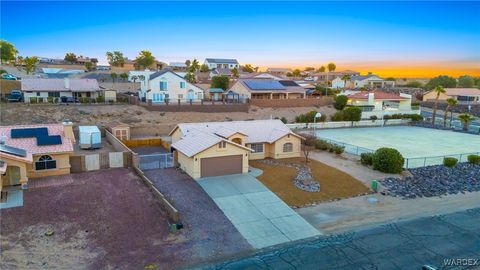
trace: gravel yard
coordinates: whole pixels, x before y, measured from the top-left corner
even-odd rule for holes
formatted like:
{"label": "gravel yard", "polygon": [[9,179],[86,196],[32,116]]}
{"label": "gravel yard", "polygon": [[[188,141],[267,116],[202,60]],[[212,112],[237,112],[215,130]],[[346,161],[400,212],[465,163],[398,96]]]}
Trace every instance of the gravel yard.
{"label": "gravel yard", "polygon": [[181,220],[185,227],[182,231],[185,237],[190,240],[192,244],[191,249],[195,251],[187,255],[190,264],[194,264],[199,262],[212,261],[229,257],[253,250],[246,240],[242,236],[209,196],[196,181],[181,171],[176,169],[159,169],[155,170],[146,170],[145,174],[179,211],[181,215]]}
{"label": "gravel yard", "polygon": [[429,197],[460,193],[480,191],[480,165],[475,165],[467,163],[459,163],[456,167],[450,168],[441,165],[422,167],[424,168],[409,169],[413,176],[403,179],[387,178],[379,182],[386,188],[382,193],[386,195],[401,197],[405,199],[411,199],[419,197]]}
{"label": "gravel yard", "polygon": [[[156,178],[166,190],[179,189],[175,203],[181,212],[186,227],[174,235],[169,232],[169,224],[165,214],[157,200],[148,189],[131,170],[122,168],[52,177],[35,181],[47,180],[51,183],[24,191],[24,206],[0,210],[1,254],[0,269],[142,269],[147,266],[157,269],[167,269],[180,268],[202,261],[208,261],[213,258],[231,255],[239,251],[248,250],[249,246],[218,209],[206,194],[199,194],[202,190],[195,182],[184,175],[178,175],[175,170],[162,172],[162,177]],[[49,229],[53,229],[53,235],[49,236],[44,235]],[[53,185],[54,180],[65,183],[61,185]],[[180,181],[180,185],[174,186],[175,181]]]}

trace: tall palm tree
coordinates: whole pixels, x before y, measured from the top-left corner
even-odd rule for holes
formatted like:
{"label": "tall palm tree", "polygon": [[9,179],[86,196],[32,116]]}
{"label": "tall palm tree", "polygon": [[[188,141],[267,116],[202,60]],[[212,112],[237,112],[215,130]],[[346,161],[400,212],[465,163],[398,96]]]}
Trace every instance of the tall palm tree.
{"label": "tall palm tree", "polygon": [[463,124],[463,128],[466,132],[468,130],[469,122],[473,120],[475,118],[472,115],[465,113],[458,116],[458,117],[461,121]]}
{"label": "tall palm tree", "polygon": [[195,73],[198,69],[199,71],[200,65],[197,59],[193,59],[193,61],[192,61],[190,66],[192,74],[193,73]]}
{"label": "tall palm tree", "polygon": [[447,101],[447,106],[444,113],[444,127],[446,127],[447,119],[448,112],[450,108],[455,106],[456,104],[457,106],[458,101],[456,99],[452,98],[448,98]]}
{"label": "tall palm tree", "polygon": [[437,106],[440,95],[446,92],[444,88],[441,86],[437,86],[433,91],[437,93],[433,106],[433,112],[432,121],[432,125],[435,125],[435,121],[437,109]]}
{"label": "tall palm tree", "polygon": [[327,67],[328,71],[327,75],[327,88],[329,85],[329,75],[328,73],[331,72],[335,71],[336,67],[336,64],[332,62],[330,63],[328,63]]}
{"label": "tall palm tree", "polygon": [[347,82],[347,81],[351,79],[351,76],[347,74],[346,74],[344,75],[343,75],[341,79],[344,81],[344,88],[346,88]]}

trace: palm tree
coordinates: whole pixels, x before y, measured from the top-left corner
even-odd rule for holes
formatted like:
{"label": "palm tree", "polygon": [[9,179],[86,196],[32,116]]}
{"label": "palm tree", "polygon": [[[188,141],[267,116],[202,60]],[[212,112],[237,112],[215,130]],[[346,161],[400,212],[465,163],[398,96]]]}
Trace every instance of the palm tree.
{"label": "palm tree", "polygon": [[448,98],[447,101],[447,106],[444,113],[444,127],[446,127],[447,119],[447,115],[450,108],[454,106],[458,103],[456,99],[452,98]]}
{"label": "palm tree", "polygon": [[435,126],[435,121],[437,109],[438,99],[439,101],[440,94],[442,94],[446,92],[442,86],[438,86],[432,91],[435,91],[437,95],[433,105],[433,112],[432,121],[432,125]]}
{"label": "palm tree", "polygon": [[465,113],[458,116],[458,117],[461,121],[463,124],[463,128],[466,132],[468,130],[469,122],[473,120],[474,118],[473,116],[467,113]]}
{"label": "palm tree", "polygon": [[344,81],[344,88],[346,88],[347,82],[347,81],[351,79],[351,76],[347,74],[346,74],[344,75],[343,75],[341,79]]}
{"label": "palm tree", "polygon": [[117,74],[115,73],[111,73],[110,75],[112,79],[113,84],[114,83],[116,78],[117,78]]}
{"label": "palm tree", "polygon": [[125,73],[121,73],[120,76],[121,79],[122,77],[123,81],[127,81],[128,77],[128,74],[124,72]]}
{"label": "palm tree", "polygon": [[[330,72],[335,71],[336,67],[336,66],[332,61],[330,64],[329,62],[327,66],[328,72]],[[327,88],[329,85],[329,75],[327,72]]]}
{"label": "palm tree", "polygon": [[200,65],[197,59],[195,59],[191,62],[190,66],[192,74],[193,73],[195,73],[198,69],[199,71]]}

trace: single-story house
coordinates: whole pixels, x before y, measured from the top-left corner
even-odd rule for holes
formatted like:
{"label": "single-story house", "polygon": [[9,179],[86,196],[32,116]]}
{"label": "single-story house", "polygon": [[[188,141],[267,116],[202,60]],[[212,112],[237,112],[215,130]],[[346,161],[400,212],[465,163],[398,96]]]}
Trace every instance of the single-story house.
{"label": "single-story house", "polygon": [[342,77],[345,75],[352,76],[356,76],[360,75],[360,73],[356,71],[349,70],[346,70],[342,71],[322,72],[318,72],[311,75],[314,81],[321,82],[329,81],[331,81],[335,79],[335,78]]}
{"label": "single-story house", "polygon": [[332,88],[348,88],[353,89],[353,88],[357,89],[362,88],[374,89],[390,87],[395,87],[395,81],[388,81],[379,77],[379,76],[373,74],[361,75],[351,76],[350,79],[345,82],[340,76],[332,80]]}
{"label": "single-story house", "polygon": [[204,62],[204,63],[210,70],[215,69],[232,69],[236,68],[239,69],[239,62],[235,59],[224,59],[210,58],[206,58]]}
{"label": "single-story house", "polygon": [[306,89],[305,89],[293,81],[291,80],[282,80],[260,79],[240,79],[229,89],[239,94],[241,99],[247,98],[252,99],[289,99],[306,98]]}
{"label": "single-story house", "polygon": [[211,78],[217,76],[223,76],[232,77],[232,71],[230,69],[226,68],[216,68],[212,70],[211,70],[209,74],[210,79]]}
{"label": "single-story house", "polygon": [[411,103],[412,97],[411,95],[401,93],[399,94],[381,91],[361,91],[347,95],[348,99],[347,105],[362,107],[362,119],[368,119],[372,116],[376,116],[378,118],[383,118],[384,115],[389,114],[420,114],[420,109],[412,109]]}
{"label": "single-story house", "polygon": [[[445,101],[449,98],[453,98],[461,104],[473,104],[480,103],[480,89],[474,88],[444,88],[445,92],[440,95],[438,100]],[[437,95],[437,94],[434,90],[426,92],[423,96],[423,101],[435,100]]]}
{"label": "single-story house", "polygon": [[175,102],[191,102],[189,101],[196,102],[202,100],[204,97],[203,89],[187,81],[185,78],[170,70],[166,69],[156,72],[145,78],[145,80],[141,82],[141,86],[139,96],[142,100],[152,100],[152,103],[165,103],[166,101]]}
{"label": "single-story house", "polygon": [[87,98],[97,98],[102,92],[96,79],[81,79],[75,78],[53,79],[34,78],[30,79],[26,78],[22,80],[21,89],[24,94],[24,99],[28,104],[32,99],[36,99],[37,102],[47,102],[49,97],[58,98],[64,97]]}
{"label": "single-story house", "polygon": [[64,122],[60,124],[31,125],[19,126],[0,126],[0,160],[2,164],[2,170],[0,189],[5,186],[22,185],[22,188],[28,188],[28,178],[44,177],[55,175],[70,174],[70,155],[74,150],[73,145],[75,141],[72,122]]}
{"label": "single-story house", "polygon": [[280,120],[254,120],[252,121],[210,122],[200,123],[186,123],[178,124],[170,133],[172,140],[171,148],[175,151],[175,155],[180,168],[195,179],[212,176],[247,173],[249,166],[249,160],[271,158],[275,159],[301,157],[301,143],[302,137],[294,133]]}
{"label": "single-story house", "polygon": [[268,73],[279,76],[284,76],[288,73],[290,73],[293,71],[289,68],[268,68],[267,71]]}
{"label": "single-story house", "polygon": [[264,79],[281,80],[285,80],[286,78],[282,76],[276,75],[266,72],[261,72],[257,73],[241,73],[239,76],[239,78],[244,79]]}

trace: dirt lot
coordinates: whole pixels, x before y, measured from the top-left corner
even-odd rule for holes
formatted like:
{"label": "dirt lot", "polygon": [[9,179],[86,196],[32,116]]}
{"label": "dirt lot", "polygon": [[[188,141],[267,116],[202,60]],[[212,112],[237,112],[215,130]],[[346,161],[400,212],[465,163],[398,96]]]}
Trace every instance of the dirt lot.
{"label": "dirt lot", "polygon": [[41,104],[33,105],[13,103],[2,103],[0,106],[0,121],[2,125],[25,124],[52,123],[58,123],[65,119],[73,121],[75,125],[81,124],[84,125],[105,125],[111,123],[121,122],[133,126],[157,129],[160,135],[168,133],[177,123],[188,122],[221,121],[237,120],[260,119],[269,119],[272,117],[286,117],[289,121],[293,121],[298,114],[305,113],[309,111],[316,110],[329,115],[335,112],[335,108],[323,107],[319,108],[311,107],[289,108],[264,108],[252,107],[248,113],[241,112],[227,113],[169,112],[149,111],[140,106],[130,105],[55,105]]}
{"label": "dirt lot", "polygon": [[[166,215],[150,191],[142,184],[134,173],[127,169],[113,169],[55,177],[66,185],[43,187],[24,191],[24,206],[0,210],[1,252],[0,269],[142,269],[147,265],[156,266],[152,269],[171,269],[185,266],[200,260],[207,260],[213,256],[220,256],[233,250],[223,247],[236,231],[219,232],[219,238],[196,227],[209,227],[214,231],[218,226],[218,220],[205,215],[201,224],[185,222],[187,228],[174,235],[170,234]],[[52,236],[46,236],[45,232],[50,228],[55,232]],[[182,198],[197,206],[195,199]],[[70,183],[63,178],[72,178]],[[234,239],[240,243],[243,239]],[[201,209],[194,210],[203,213]]]}
{"label": "dirt lot", "polygon": [[[279,197],[289,205],[298,207],[313,203],[351,197],[369,192],[369,189],[363,184],[348,174],[329,166],[315,160],[310,160],[308,164],[312,171],[314,177],[320,184],[320,192],[310,192],[304,191],[296,187],[293,181],[297,174],[297,170],[293,168],[267,164],[256,161],[251,161],[250,166],[263,170],[263,174],[257,178],[271,190],[276,193]],[[286,159],[274,160],[278,163],[291,164],[305,164],[304,158],[293,158],[291,159]]]}

